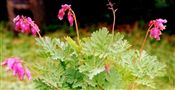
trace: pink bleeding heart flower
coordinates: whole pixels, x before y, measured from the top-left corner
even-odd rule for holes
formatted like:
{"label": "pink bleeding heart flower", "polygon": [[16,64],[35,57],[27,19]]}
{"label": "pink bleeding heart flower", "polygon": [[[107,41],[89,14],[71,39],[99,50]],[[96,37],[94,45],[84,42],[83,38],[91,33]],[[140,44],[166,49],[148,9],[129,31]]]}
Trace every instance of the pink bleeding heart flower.
{"label": "pink bleeding heart flower", "polygon": [[36,26],[38,25],[33,22],[35,21],[31,21],[33,20],[29,17],[28,16],[27,20],[30,25],[31,29],[30,27],[30,31],[34,37],[35,35],[36,37],[37,32],[40,32],[40,30],[38,26]]}
{"label": "pink bleeding heart flower", "polygon": [[157,26],[160,30],[164,30],[166,27],[166,26],[162,24],[167,23],[167,20],[165,19],[156,19],[155,26],[156,28]]}
{"label": "pink bleeding heart flower", "polygon": [[152,28],[150,32],[150,37],[157,39],[155,40],[160,40],[161,31],[157,28]]}
{"label": "pink bleeding heart flower", "polygon": [[36,36],[36,33],[39,32],[40,32],[40,30],[38,26],[33,22],[32,22],[31,26],[32,24],[31,31],[31,32],[33,36]]}
{"label": "pink bleeding heart flower", "polygon": [[34,35],[35,36],[37,32],[38,31],[33,28],[31,28],[32,35]]}
{"label": "pink bleeding heart flower", "polygon": [[61,20],[62,20],[65,14],[65,11],[62,9],[60,9],[58,14],[57,17]]}
{"label": "pink bleeding heart flower", "polygon": [[5,60],[3,60],[5,61],[0,64],[3,66],[7,65],[8,70],[11,69],[12,69],[12,68],[14,64],[14,63],[19,62],[21,63],[22,62],[19,58],[15,57],[13,58],[9,58]]}
{"label": "pink bleeding heart flower", "polygon": [[73,26],[73,22],[74,20],[73,15],[69,10],[68,15],[68,20],[70,24],[70,26]]}
{"label": "pink bleeding heart flower", "polygon": [[63,7],[61,8],[65,11],[69,9],[70,9],[71,5],[65,4],[60,6]]}
{"label": "pink bleeding heart flower", "polygon": [[14,18],[13,22],[15,23],[15,28],[16,30],[21,32],[24,33],[32,33],[33,36],[36,36],[37,32],[39,32],[40,31],[38,27],[30,17],[20,16],[18,14],[18,16]]}
{"label": "pink bleeding heart flower", "polygon": [[31,21],[33,20],[29,17],[26,18],[27,22],[32,23],[34,23],[34,21]]}
{"label": "pink bleeding heart flower", "polygon": [[153,25],[155,27],[161,30],[163,30],[167,27],[166,26],[162,24],[167,23],[167,20],[165,19],[157,19],[155,20],[151,20],[149,24],[149,26]]}
{"label": "pink bleeding heart flower", "polygon": [[21,29],[23,30],[20,30],[24,33],[29,33],[30,31],[30,25],[28,23],[22,22],[21,25]]}
{"label": "pink bleeding heart flower", "polygon": [[9,70],[13,71],[13,75],[16,76],[18,76],[19,80],[22,80],[25,74],[30,81],[32,77],[31,76],[30,72],[28,68],[24,69],[22,64],[22,60],[18,59],[20,58],[14,57],[12,58],[8,58],[1,63],[2,66],[7,66],[8,70]]}
{"label": "pink bleeding heart flower", "polygon": [[68,10],[68,12],[67,17],[71,27],[72,25],[73,27],[73,23],[74,19],[73,15],[71,11],[71,5],[65,4],[60,7],[62,7],[59,11],[57,17],[61,20],[62,20],[64,16],[66,11]]}
{"label": "pink bleeding heart flower", "polygon": [[26,25],[23,23],[25,22],[20,22],[20,27],[21,25],[20,29],[21,27],[21,32],[24,33],[25,33],[24,27],[25,29]]}
{"label": "pink bleeding heart flower", "polygon": [[[162,24],[167,23],[167,20],[166,19],[156,19],[156,20],[152,20],[149,22],[149,26],[152,27],[150,30],[150,37],[155,38],[156,40],[160,40],[161,31],[163,31],[167,27],[165,25]],[[153,27],[152,27],[153,26]]]}
{"label": "pink bleeding heart flower", "polygon": [[18,30],[16,31],[20,30],[21,26],[20,22],[16,22],[15,26],[15,30]]}
{"label": "pink bleeding heart flower", "polygon": [[33,36],[36,36],[37,32],[39,32],[40,31],[38,26],[37,25],[33,23],[31,28],[31,32]]}
{"label": "pink bleeding heart flower", "polygon": [[11,70],[13,70],[13,74],[18,76],[19,79],[22,80],[24,76],[25,73],[21,63],[17,62],[13,65],[13,69]]}
{"label": "pink bleeding heart flower", "polygon": [[59,11],[57,17],[61,20],[62,20],[65,14],[65,11],[69,9],[70,9],[71,5],[64,4],[63,6],[62,4],[62,7]]}
{"label": "pink bleeding heart flower", "polygon": [[15,23],[20,20],[20,16],[18,14],[13,20],[14,24]]}
{"label": "pink bleeding heart flower", "polygon": [[30,71],[27,67],[25,70],[26,71],[26,75],[28,79],[29,80],[33,79],[32,78]]}

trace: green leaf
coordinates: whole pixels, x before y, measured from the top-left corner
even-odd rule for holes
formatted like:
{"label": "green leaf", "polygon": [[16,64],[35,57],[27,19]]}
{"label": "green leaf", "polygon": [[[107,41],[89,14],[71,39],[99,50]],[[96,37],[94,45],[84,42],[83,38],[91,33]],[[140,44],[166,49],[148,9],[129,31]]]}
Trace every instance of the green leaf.
{"label": "green leaf", "polygon": [[[132,75],[136,77],[138,81],[136,82],[140,82],[137,84],[142,84],[147,86],[154,87],[154,83],[153,83],[154,78],[159,77],[163,75],[165,69],[165,65],[159,62],[155,56],[150,56],[150,55],[145,52],[147,51],[143,51],[141,57],[140,56],[140,52],[137,50],[129,50],[129,52],[124,53],[127,55],[123,55],[122,60],[120,63],[123,67],[127,68],[132,74]],[[146,81],[147,80],[149,81]]]}
{"label": "green leaf", "polygon": [[112,36],[107,33],[109,33],[107,29],[108,28],[104,28],[100,29],[100,30],[93,33],[92,32],[92,36],[89,38],[83,40],[87,40],[82,44],[83,50],[83,52],[88,55],[93,55],[101,57],[101,58],[107,56],[106,50],[107,51],[109,45],[109,41],[111,41]]}
{"label": "green leaf", "polygon": [[124,82],[122,78],[122,77],[119,72],[116,71],[118,70],[113,69],[110,71],[111,72],[106,75],[106,79],[107,81],[105,86],[105,90],[111,90],[120,89],[124,88]]}
{"label": "green leaf", "polygon": [[111,57],[115,59],[117,58],[117,54],[118,54],[128,49],[130,46],[126,40],[123,40],[124,36],[119,33],[115,34],[114,37],[111,33],[110,35],[108,30],[107,29],[107,28],[103,28],[98,31],[94,32],[90,38],[86,38],[84,39],[84,43],[82,44],[83,48],[82,52],[88,55],[92,55],[97,56],[101,58]]}
{"label": "green leaf", "polygon": [[89,75],[89,79],[91,79],[96,75],[104,71],[106,69],[103,67],[99,68],[96,68],[90,71],[89,72],[88,77]]}
{"label": "green leaf", "polygon": [[65,39],[70,46],[73,46],[71,47],[77,51],[80,51],[80,47],[76,44],[76,42],[69,37],[66,37]]}
{"label": "green leaf", "polygon": [[56,44],[57,44],[54,39],[50,39],[49,37],[46,37],[42,38],[37,38],[36,40],[38,44],[39,45],[43,47],[42,51],[48,55],[51,56],[49,57],[55,60],[59,58],[61,58],[63,57],[59,57],[59,56],[56,51],[55,48],[56,48]]}
{"label": "green leaf", "polygon": [[[37,40],[38,45],[42,46],[42,50],[41,48],[43,54],[45,53],[46,56],[54,60],[62,60],[60,61],[68,60],[72,60],[71,58],[75,56],[77,56],[77,54],[75,50],[75,49],[79,50],[77,48],[78,46],[74,43],[76,42],[73,42],[71,38],[67,38],[67,40],[68,40],[70,44],[68,44],[64,42],[60,41],[61,40],[56,38],[52,39],[48,38],[50,37],[46,37],[44,38],[39,38],[35,39]],[[72,46],[69,45],[74,45]]]}
{"label": "green leaf", "polygon": [[156,87],[155,86],[155,82],[154,84],[153,80],[147,79],[139,79],[135,81],[137,82],[136,83],[150,87],[155,89]]}
{"label": "green leaf", "polygon": [[46,83],[48,82],[45,82],[41,79],[37,78],[39,79],[35,79],[34,81],[36,86],[35,88],[38,90],[55,90],[53,87],[49,86],[50,85]]}
{"label": "green leaf", "polygon": [[84,63],[81,65],[80,65],[78,69],[80,70],[78,71],[88,76],[89,78],[90,79],[91,79],[96,75],[104,71],[104,65],[105,59],[100,59],[99,57],[93,56],[86,56],[88,57],[84,57]]}

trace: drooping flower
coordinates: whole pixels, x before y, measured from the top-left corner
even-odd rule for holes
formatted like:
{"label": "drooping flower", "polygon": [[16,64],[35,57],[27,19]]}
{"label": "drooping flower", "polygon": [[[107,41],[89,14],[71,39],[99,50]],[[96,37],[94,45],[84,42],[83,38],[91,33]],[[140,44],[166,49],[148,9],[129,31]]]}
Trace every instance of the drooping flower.
{"label": "drooping flower", "polygon": [[39,28],[36,24],[32,24],[34,25],[31,27],[31,33],[34,35],[36,35],[37,32],[39,32]]}
{"label": "drooping flower", "polygon": [[65,11],[69,9],[70,9],[71,5],[65,4],[60,6],[63,7],[61,8]]}
{"label": "drooping flower", "polygon": [[15,23],[15,30],[19,31],[21,29],[21,25],[20,22],[21,21]]}
{"label": "drooping flower", "polygon": [[[152,20],[149,22],[149,26],[152,27],[150,30],[150,37],[155,38],[156,40],[160,40],[161,31],[163,31],[167,27],[165,25],[162,24],[167,23],[167,20],[166,19],[156,19],[156,20]],[[153,26],[153,27],[152,27]]]}
{"label": "drooping flower", "polygon": [[30,27],[29,23],[21,22],[21,32],[26,33],[30,33]]}
{"label": "drooping flower", "polygon": [[13,20],[14,24],[15,23],[20,20],[20,16],[18,14]]}
{"label": "drooping flower", "polygon": [[73,22],[74,20],[73,15],[69,10],[68,15],[68,20],[70,24],[70,26],[73,26]]}
{"label": "drooping flower", "polygon": [[149,26],[153,25],[155,27],[161,30],[163,30],[167,27],[166,26],[162,24],[167,23],[167,20],[165,19],[157,19],[155,20],[150,21]]}
{"label": "drooping flower", "polygon": [[13,75],[17,76],[15,75],[17,75],[20,80],[22,80],[24,76],[25,72],[22,66],[22,63],[17,62],[16,61],[13,65],[12,71],[13,69]]}
{"label": "drooping flower", "polygon": [[26,75],[29,80],[33,79],[32,78],[30,71],[27,67],[25,70],[26,71]]}
{"label": "drooping flower", "polygon": [[66,11],[68,10],[68,16],[67,17],[71,27],[73,25],[73,21],[74,21],[73,15],[71,11],[71,5],[65,4],[60,7],[63,7],[59,10],[58,15],[57,14],[58,19],[62,20],[64,16]]}
{"label": "drooping flower", "polygon": [[62,20],[65,14],[65,11],[69,9],[70,9],[71,5],[63,4],[65,5],[60,6],[62,7],[59,11],[57,17],[61,20]]}
{"label": "drooping flower", "polygon": [[11,70],[14,64],[15,63],[19,63],[17,62],[21,63],[22,62],[19,58],[15,57],[13,58],[9,58],[2,62],[1,65],[3,66],[7,65],[7,70]]}
{"label": "drooping flower", "polygon": [[155,40],[160,40],[161,31],[157,28],[152,28],[150,32],[150,37],[157,39]]}
{"label": "drooping flower", "polygon": [[15,24],[15,30],[16,30],[23,33],[32,33],[33,36],[36,36],[36,33],[40,31],[38,27],[30,17],[20,16],[19,15],[13,19],[13,21]]}
{"label": "drooping flower", "polygon": [[28,68],[24,69],[22,65],[22,60],[19,59],[21,58],[14,57],[12,58],[8,58],[1,63],[2,66],[7,66],[7,70],[9,70],[13,71],[13,75],[16,76],[18,76],[19,80],[22,80],[25,74],[30,81],[32,78],[30,72]]}
{"label": "drooping flower", "polygon": [[62,20],[65,14],[65,11],[62,9],[60,9],[57,16],[60,20]]}

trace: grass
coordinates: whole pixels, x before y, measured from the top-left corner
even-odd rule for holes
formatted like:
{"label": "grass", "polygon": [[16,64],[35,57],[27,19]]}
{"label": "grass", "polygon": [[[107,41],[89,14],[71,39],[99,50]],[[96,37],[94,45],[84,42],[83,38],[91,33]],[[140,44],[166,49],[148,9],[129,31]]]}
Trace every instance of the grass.
{"label": "grass", "polygon": [[[0,57],[0,62],[1,62],[6,58],[16,56],[21,58],[25,62],[24,64],[28,66],[31,70],[33,77],[34,78],[38,76],[39,76],[39,74],[36,70],[35,66],[39,64],[46,64],[44,58],[40,57],[38,49],[38,47],[35,42],[35,38],[33,36],[21,34],[20,33],[18,37],[14,37],[12,32],[9,31],[6,23],[1,22],[0,25],[0,50],[1,48]],[[174,77],[175,69],[175,48],[172,46],[175,46],[175,36],[169,36],[165,34],[163,34],[160,41],[156,41],[152,39],[148,38],[148,40],[144,48],[145,49],[152,55],[156,55],[161,62],[166,64],[167,65],[166,70],[167,71],[165,76],[157,79],[156,82],[157,86],[157,90],[171,90],[175,89],[175,75]],[[34,88],[32,81],[28,81],[25,77],[24,81],[20,81],[15,77],[13,77],[11,72],[6,72],[4,68],[5,67],[0,67],[0,88],[3,90],[33,90]],[[139,49],[142,42],[145,34],[146,32],[138,29],[128,34],[125,34],[125,38],[136,48]],[[63,38],[64,36],[69,35],[73,37],[76,36],[74,32],[67,34],[65,30],[57,30],[56,32],[52,33],[47,33],[46,36],[55,37],[59,37]],[[88,36],[90,35],[90,31],[94,31],[91,29],[99,29],[94,27],[97,27],[95,26],[88,28],[80,29],[80,35],[84,36]],[[150,88],[140,87],[138,88],[140,88],[150,90]]]}

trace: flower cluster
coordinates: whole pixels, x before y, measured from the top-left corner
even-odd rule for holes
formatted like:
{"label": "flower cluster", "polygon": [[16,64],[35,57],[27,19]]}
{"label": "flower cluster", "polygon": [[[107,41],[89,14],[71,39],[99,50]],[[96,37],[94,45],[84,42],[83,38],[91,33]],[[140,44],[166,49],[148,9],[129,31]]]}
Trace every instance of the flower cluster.
{"label": "flower cluster", "polygon": [[149,22],[149,26],[151,27],[152,26],[154,27],[150,29],[150,37],[157,39],[155,40],[160,40],[161,31],[163,31],[166,27],[166,26],[162,24],[167,23],[167,20],[165,19],[155,19],[157,20],[153,20]]}
{"label": "flower cluster", "polygon": [[12,58],[8,58],[0,64],[3,66],[7,66],[7,70],[12,70],[13,71],[13,75],[16,76],[17,75],[20,80],[22,80],[25,74],[27,76],[28,80],[31,80],[32,79],[31,74],[28,68],[26,66],[25,70],[22,65],[22,60],[18,59],[20,58],[14,57]]}
{"label": "flower cluster", "polygon": [[15,30],[20,31],[18,32],[28,33],[32,33],[32,35],[36,36],[37,32],[39,32],[40,31],[38,27],[30,17],[20,16],[19,15],[17,16],[13,19],[13,21],[15,24]]}
{"label": "flower cluster", "polygon": [[68,10],[68,15],[67,13],[68,17],[68,20],[70,24],[71,27],[73,25],[74,17],[73,19],[73,14],[71,10],[71,5],[63,4],[65,5],[60,6],[62,7],[59,11],[57,17],[61,20],[62,20],[64,16],[66,11]]}

